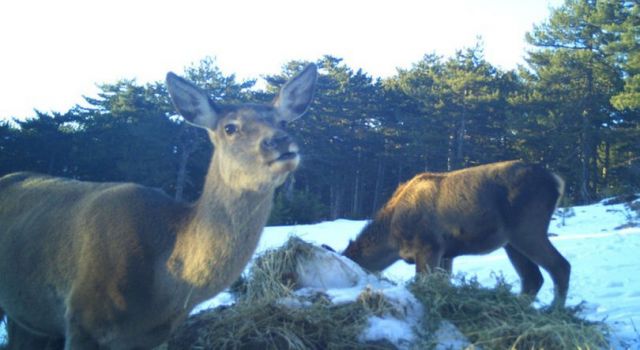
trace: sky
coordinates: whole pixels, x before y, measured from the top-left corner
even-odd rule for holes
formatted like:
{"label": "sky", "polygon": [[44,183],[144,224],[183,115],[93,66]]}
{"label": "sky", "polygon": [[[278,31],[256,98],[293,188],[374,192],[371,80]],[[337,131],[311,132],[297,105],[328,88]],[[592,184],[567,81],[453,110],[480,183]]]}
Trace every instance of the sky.
{"label": "sky", "polygon": [[215,57],[223,74],[234,74],[242,80],[278,73],[286,62],[293,60],[316,60],[327,54],[342,58],[349,67],[362,70],[375,77],[393,76],[399,68],[408,68],[426,54],[435,53],[447,57],[464,48],[472,47],[481,36],[485,49],[485,59],[499,67],[509,70],[523,63],[526,50],[525,33],[548,18],[549,10],[562,4],[563,0],[439,0],[324,0],[320,1],[292,0],[169,1],[127,0],[96,1],[92,0],[22,0],[0,2],[0,120],[16,117],[24,119],[34,115],[33,110],[65,112],[83,100],[83,95],[94,97],[98,90],[96,84],[113,83],[121,79],[135,79],[140,83],[163,80],[168,71],[182,72],[184,68],[208,56]]}

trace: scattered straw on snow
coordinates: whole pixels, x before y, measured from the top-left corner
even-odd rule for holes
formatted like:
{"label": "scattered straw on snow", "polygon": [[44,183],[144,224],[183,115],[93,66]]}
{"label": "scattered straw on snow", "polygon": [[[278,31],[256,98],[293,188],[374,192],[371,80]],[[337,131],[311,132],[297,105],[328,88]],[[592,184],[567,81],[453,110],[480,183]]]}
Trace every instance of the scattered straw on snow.
{"label": "scattered straw on snow", "polygon": [[414,280],[406,287],[394,286],[387,281],[381,281],[342,260],[346,258],[307,243],[297,238],[292,238],[281,248],[268,251],[256,259],[247,277],[233,287],[238,299],[234,305],[221,307],[192,316],[169,343],[169,349],[412,349],[462,349],[478,347],[484,349],[543,349],[570,348],[595,349],[607,347],[604,327],[600,323],[588,322],[577,317],[578,308],[556,311],[537,310],[530,305],[530,300],[514,295],[509,285],[500,280],[494,288],[483,288],[477,281],[458,278],[452,284],[448,276],[436,274]]}
{"label": "scattered straw on snow", "polygon": [[463,277],[456,277],[456,283],[451,283],[448,275],[435,274],[413,280],[409,288],[425,306],[426,313],[424,324],[431,329],[440,325],[440,320],[448,320],[453,324],[475,345],[485,349],[599,349],[608,348],[606,337],[607,330],[603,323],[586,321],[577,316],[580,311],[580,306],[557,310],[546,309],[540,310],[531,306],[530,299],[513,294],[510,286],[499,278],[494,288],[482,287],[475,279],[467,280]]}

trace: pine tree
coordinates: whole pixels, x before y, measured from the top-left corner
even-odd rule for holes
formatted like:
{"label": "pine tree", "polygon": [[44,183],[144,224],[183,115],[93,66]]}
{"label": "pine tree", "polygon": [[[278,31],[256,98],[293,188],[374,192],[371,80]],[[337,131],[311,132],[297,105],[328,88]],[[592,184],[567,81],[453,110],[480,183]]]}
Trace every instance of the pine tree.
{"label": "pine tree", "polygon": [[[564,159],[558,159],[558,165],[563,165],[573,181],[578,186],[569,188],[582,204],[594,200],[601,188],[606,187],[603,166],[604,161],[598,151],[600,147],[606,147],[608,128],[616,123],[617,114],[610,102],[611,96],[621,87],[621,73],[617,67],[611,63],[606,54],[606,46],[616,39],[614,34],[605,29],[613,21],[610,3],[591,0],[567,0],[560,8],[553,10],[548,21],[534,27],[533,31],[527,35],[528,42],[537,48],[529,52],[528,62],[533,72],[527,77],[534,90],[530,96],[546,106],[546,115],[539,116],[538,120],[547,119],[548,131],[555,131],[554,136],[563,138],[565,142],[560,142],[561,149],[566,152]],[[577,173],[572,169],[578,169]]]}
{"label": "pine tree", "polygon": [[610,21],[606,29],[617,35],[617,40],[608,43],[607,47],[608,53],[612,55],[622,67],[625,73],[624,76],[625,83],[624,90],[612,97],[612,102],[615,107],[621,110],[628,109],[640,111],[640,1],[616,1],[612,0],[608,2],[610,14],[616,21]]}

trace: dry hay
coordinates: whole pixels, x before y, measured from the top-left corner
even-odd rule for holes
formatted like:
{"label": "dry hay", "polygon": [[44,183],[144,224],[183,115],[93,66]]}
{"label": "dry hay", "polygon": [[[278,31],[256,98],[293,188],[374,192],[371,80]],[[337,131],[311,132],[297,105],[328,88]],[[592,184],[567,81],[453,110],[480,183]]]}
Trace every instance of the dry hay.
{"label": "dry hay", "polygon": [[[205,311],[190,318],[169,343],[169,349],[395,349],[391,342],[363,343],[359,340],[371,316],[395,315],[394,309],[381,293],[366,289],[355,302],[337,305],[330,302],[329,298],[321,293],[300,297],[295,294],[297,263],[311,252],[312,246],[296,238],[292,238],[282,248],[266,252],[255,261],[248,276],[233,287],[237,298],[236,304]],[[483,349],[594,349],[607,348],[606,329],[602,323],[585,321],[577,316],[581,306],[559,310],[539,310],[531,306],[529,299],[515,295],[510,286],[499,278],[495,288],[482,287],[475,279],[467,280],[459,276],[453,284],[447,275],[433,274],[408,283],[408,288],[424,306],[425,313],[423,321],[414,330],[418,337],[414,349],[428,349],[438,345],[434,333],[445,319],[454,324],[474,346]]]}
{"label": "dry hay", "polygon": [[313,246],[296,237],[292,237],[280,248],[267,251],[258,257],[251,268],[249,274],[249,278],[246,279],[245,294],[240,296],[250,302],[252,301],[269,300],[292,296],[293,292],[296,288],[297,274],[297,266],[299,261],[304,259],[312,253]]}
{"label": "dry hay", "polygon": [[426,314],[423,323],[427,328],[425,335],[436,329],[442,319],[453,323],[468,339],[471,343],[483,349],[600,349],[609,348],[606,335],[608,331],[604,323],[587,321],[577,316],[581,310],[581,305],[564,309],[537,309],[532,306],[530,298],[515,295],[503,278],[497,276],[497,285],[493,288],[482,287],[476,279],[467,280],[460,276],[456,277],[456,282],[452,283],[449,276],[442,274],[434,274],[417,279],[410,283],[409,287],[413,294],[424,304]]}
{"label": "dry hay", "polygon": [[392,349],[394,347],[383,344],[363,344],[358,341],[358,336],[366,326],[370,308],[365,302],[335,305],[323,298],[319,298],[307,305],[286,305],[289,303],[274,301],[265,301],[254,303],[240,302],[230,307],[219,308],[191,317],[180,333],[169,343],[169,349],[367,349],[371,348]]}
{"label": "dry hay", "polygon": [[331,303],[325,295],[319,293],[303,298],[294,295],[297,259],[303,258],[310,252],[311,246],[297,238],[291,238],[282,248],[265,252],[254,263],[247,278],[234,286],[238,300],[236,304],[205,311],[191,317],[169,342],[168,349],[351,349],[395,349],[390,343],[362,343],[357,340],[368,323],[368,318],[373,315],[383,316],[391,311],[391,307],[381,294],[367,290],[361,293],[356,302],[336,305]]}

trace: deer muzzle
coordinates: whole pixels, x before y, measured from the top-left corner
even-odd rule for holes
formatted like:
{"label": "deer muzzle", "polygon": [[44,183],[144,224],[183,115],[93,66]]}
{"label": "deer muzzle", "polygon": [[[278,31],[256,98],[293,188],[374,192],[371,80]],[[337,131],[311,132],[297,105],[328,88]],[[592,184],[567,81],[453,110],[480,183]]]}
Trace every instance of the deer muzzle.
{"label": "deer muzzle", "polygon": [[295,169],[299,162],[299,149],[297,145],[287,133],[278,133],[272,137],[264,140],[261,143],[261,149],[266,159],[269,166],[277,164],[281,164],[284,166],[284,170],[291,171]]}

